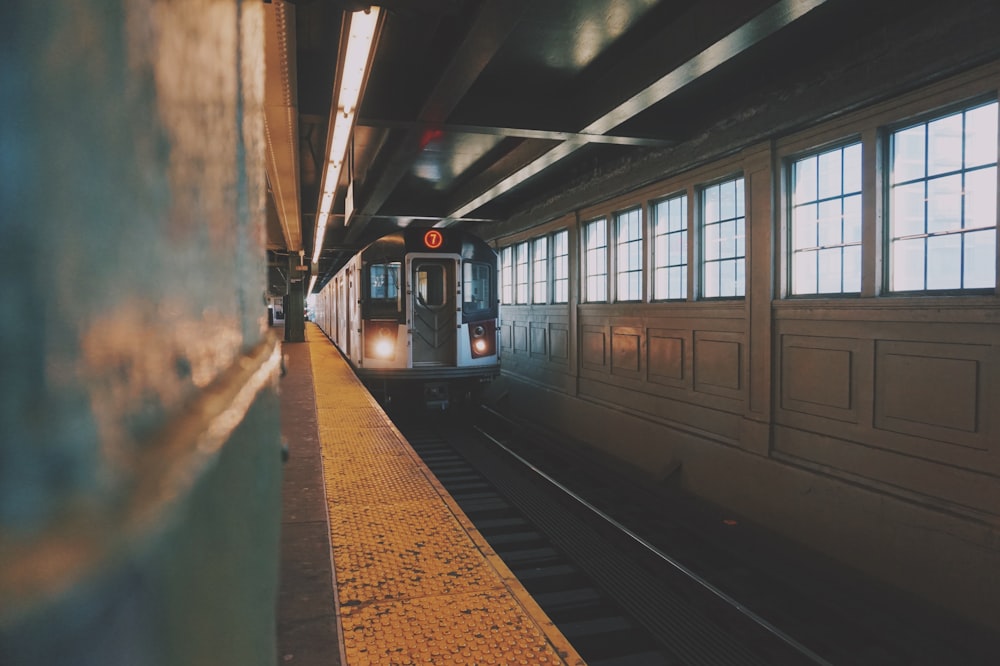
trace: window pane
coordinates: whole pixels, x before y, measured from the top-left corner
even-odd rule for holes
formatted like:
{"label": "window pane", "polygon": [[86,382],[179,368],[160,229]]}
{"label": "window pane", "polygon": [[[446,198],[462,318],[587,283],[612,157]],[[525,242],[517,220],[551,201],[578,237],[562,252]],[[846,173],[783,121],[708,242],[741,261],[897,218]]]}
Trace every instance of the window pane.
{"label": "window pane", "polygon": [[932,233],[957,229],[961,227],[962,210],[961,183],[961,176],[946,177],[933,179],[928,182],[927,211],[927,232]]}
{"label": "window pane", "polygon": [[425,306],[437,307],[445,304],[445,275],[443,267],[439,265],[422,265],[417,268],[416,280],[417,284],[417,298]]}
{"label": "window pane", "polygon": [[844,199],[843,226],[843,243],[860,243],[862,239],[862,205],[861,194],[850,196]]}
{"label": "window pane", "polygon": [[925,207],[925,186],[923,181],[894,188],[891,205],[892,209],[892,236],[896,238],[924,233]]}
{"label": "window pane", "polygon": [[548,237],[541,237],[534,240],[532,244],[532,258],[533,262],[532,269],[533,288],[532,293],[532,302],[538,304],[542,304],[547,302],[548,281]]}
{"label": "window pane", "polygon": [[925,147],[925,133],[924,126],[920,125],[909,129],[898,132],[893,135],[892,180],[897,183],[924,177],[925,173],[924,161]]}
{"label": "window pane", "polygon": [[[743,296],[744,282],[745,246],[744,187],[742,177],[702,189],[702,211],[703,267],[702,272],[704,276],[703,293],[706,298]],[[721,216],[727,211],[730,216]]]}
{"label": "window pane", "polygon": [[916,150],[912,145],[918,137],[926,135],[926,175],[918,174],[916,168],[911,169],[912,184],[900,184],[900,172],[890,178],[890,288],[896,290],[942,290],[994,288],[996,284],[996,244],[981,243],[982,238],[995,237],[997,214],[997,102],[992,102],[929,121],[922,125],[895,133],[892,137],[893,164],[902,164],[904,152],[910,161],[916,161]]}
{"label": "window pane", "polygon": [[681,194],[655,203],[651,209],[655,234],[653,260],[654,260],[653,295],[654,300],[685,298],[687,294],[686,280],[687,268],[687,195]]}
{"label": "window pane", "polygon": [[492,274],[491,267],[487,264],[465,261],[463,267],[463,313],[467,316],[475,315],[489,310],[494,299],[492,292]]}
{"label": "window pane", "polygon": [[980,169],[967,174],[965,186],[965,228],[973,229],[991,226],[995,227],[997,220],[997,171],[995,167],[986,169]]}
{"label": "window pane", "polygon": [[792,245],[793,249],[809,248],[818,246],[818,227],[817,223],[818,207],[814,204],[800,206],[795,208],[793,214],[793,228],[792,232],[793,240]]}
{"label": "window pane", "polygon": [[513,273],[512,254],[513,250],[511,245],[502,249],[500,253],[501,281],[501,303],[510,305],[513,301]]}
{"label": "window pane", "polygon": [[858,293],[861,289],[861,245],[847,246],[843,250],[844,254],[843,259],[843,292],[848,293]]}
{"label": "window pane", "polygon": [[528,275],[529,271],[528,250],[528,242],[523,242],[515,245],[514,290],[514,299],[516,304],[526,304],[528,301],[528,292],[529,288]]}
{"label": "window pane", "polygon": [[928,136],[927,175],[931,176],[954,171],[960,169],[962,165],[963,131],[962,133],[963,117],[960,113],[959,114],[928,123]]}
{"label": "window pane", "polygon": [[893,267],[892,276],[892,290],[899,291],[923,290],[924,286],[924,248],[925,242],[923,238],[897,241],[893,243],[891,257]]}
{"label": "window pane", "polygon": [[818,289],[819,293],[837,293],[841,291],[841,247],[820,250],[818,253]]}
{"label": "window pane", "polygon": [[847,250],[861,242],[862,211],[861,206],[861,143],[854,143],[797,160],[793,174],[809,170],[808,165],[814,163],[817,182],[816,188],[794,187],[792,203],[791,246],[792,252],[791,293],[795,295],[858,292],[856,285],[860,285],[860,264],[846,263],[860,257],[860,247],[856,252]]}
{"label": "window pane", "polygon": [[961,237],[957,234],[927,238],[927,289],[957,289],[961,287]]}
{"label": "window pane", "polygon": [[838,149],[833,151],[829,151],[818,156],[818,198],[821,199],[838,196],[843,192],[841,178],[841,153]]}
{"label": "window pane", "polygon": [[568,301],[568,232],[564,230],[553,235],[553,302],[558,303],[564,303]]}
{"label": "window pane", "polygon": [[796,161],[793,171],[794,184],[793,191],[793,199],[797,201],[815,201],[817,197],[817,158],[815,155]]}
{"label": "window pane", "polygon": [[860,143],[857,143],[844,148],[843,157],[843,192],[846,194],[862,192],[862,147]]}
{"label": "window pane", "polygon": [[998,105],[994,103],[969,111],[966,115],[965,152],[966,151],[965,163],[966,169],[996,162],[996,148],[998,141]]}
{"label": "window pane", "polygon": [[818,211],[819,215],[818,226],[818,245],[826,247],[840,244],[842,240],[842,232],[841,203],[840,199],[836,199],[831,201],[825,201],[819,204]]}
{"label": "window pane", "polygon": [[602,302],[607,300],[607,233],[606,220],[602,218],[586,224],[584,228],[585,248],[584,262],[585,266],[586,302]]}
{"label": "window pane", "polygon": [[798,252],[793,255],[793,294],[799,295],[806,294],[817,294],[817,253],[813,251],[809,252]]}
{"label": "window pane", "polygon": [[965,234],[965,249],[964,288],[994,288],[996,281],[996,264],[995,260],[996,234],[995,228],[989,230]]}

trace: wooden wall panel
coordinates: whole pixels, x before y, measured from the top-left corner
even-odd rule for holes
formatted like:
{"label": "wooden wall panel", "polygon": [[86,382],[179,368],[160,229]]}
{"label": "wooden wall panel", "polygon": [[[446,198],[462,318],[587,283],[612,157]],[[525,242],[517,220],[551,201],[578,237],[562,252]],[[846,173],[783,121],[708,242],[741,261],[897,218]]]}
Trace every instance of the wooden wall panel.
{"label": "wooden wall panel", "polygon": [[857,381],[860,372],[856,365],[861,342],[853,339],[784,335],[781,339],[779,376],[781,384],[780,409],[856,423],[860,420]]}
{"label": "wooden wall panel", "polygon": [[592,326],[586,325],[582,327],[580,351],[581,357],[581,363],[583,367],[599,370],[604,370],[606,365],[606,349],[607,345],[605,327]]}
{"label": "wooden wall panel", "polygon": [[549,330],[550,356],[552,360],[565,362],[568,358],[568,330],[566,326],[561,324],[551,324]]}
{"label": "wooden wall panel", "polygon": [[967,345],[894,341],[879,341],[876,346],[875,401],[874,423],[876,428],[933,439],[941,442],[984,450],[988,448],[986,437],[989,416],[986,412],[986,402],[983,366],[988,358],[989,348],[982,345]]}
{"label": "wooden wall panel", "polygon": [[528,352],[528,334],[527,327],[524,323],[518,322],[513,323],[513,339],[514,343],[513,347],[516,352]]}
{"label": "wooden wall panel", "polygon": [[613,374],[636,378],[639,378],[641,351],[641,338],[639,329],[628,327],[612,327],[612,347],[611,368]]}
{"label": "wooden wall panel", "polygon": [[650,328],[647,332],[648,359],[647,364],[649,381],[670,386],[690,388],[689,373],[686,369],[686,354],[690,348],[691,335],[689,331]]}
{"label": "wooden wall panel", "polygon": [[742,336],[730,333],[696,331],[694,335],[694,391],[735,398],[740,397],[742,386]]}
{"label": "wooden wall panel", "polygon": [[529,337],[530,349],[530,355],[537,356],[547,357],[547,331],[544,323],[540,324],[532,322],[529,326],[530,335]]}

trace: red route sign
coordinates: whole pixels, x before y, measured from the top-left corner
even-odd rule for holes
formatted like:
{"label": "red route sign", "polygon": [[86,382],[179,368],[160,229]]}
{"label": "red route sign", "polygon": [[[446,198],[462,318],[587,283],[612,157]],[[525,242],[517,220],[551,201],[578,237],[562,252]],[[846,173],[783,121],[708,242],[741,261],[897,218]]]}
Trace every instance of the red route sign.
{"label": "red route sign", "polygon": [[425,246],[430,249],[437,249],[443,244],[443,236],[441,232],[435,229],[431,229],[426,232],[423,238]]}

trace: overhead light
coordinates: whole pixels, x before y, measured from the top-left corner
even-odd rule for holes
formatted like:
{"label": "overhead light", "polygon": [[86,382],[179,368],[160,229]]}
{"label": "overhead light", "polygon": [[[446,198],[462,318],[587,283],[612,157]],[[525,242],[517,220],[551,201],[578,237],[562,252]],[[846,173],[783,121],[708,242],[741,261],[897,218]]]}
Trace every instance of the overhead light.
{"label": "overhead light", "polygon": [[369,10],[353,12],[349,17],[348,38],[337,98],[332,117],[330,149],[324,175],[314,237],[313,263],[317,263],[321,252],[328,218],[331,212],[357,109],[370,60],[380,12],[379,7],[372,6]]}

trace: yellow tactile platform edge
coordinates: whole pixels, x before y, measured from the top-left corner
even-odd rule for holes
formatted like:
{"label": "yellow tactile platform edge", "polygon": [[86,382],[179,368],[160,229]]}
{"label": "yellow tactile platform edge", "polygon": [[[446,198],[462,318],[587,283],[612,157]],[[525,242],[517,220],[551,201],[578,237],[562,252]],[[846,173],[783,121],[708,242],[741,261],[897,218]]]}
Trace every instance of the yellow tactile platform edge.
{"label": "yellow tactile platform edge", "polygon": [[481,665],[488,664],[585,664],[577,653],[504,564],[355,377],[339,353],[314,323],[306,327],[314,378],[321,449],[345,664],[349,666],[429,664]]}

